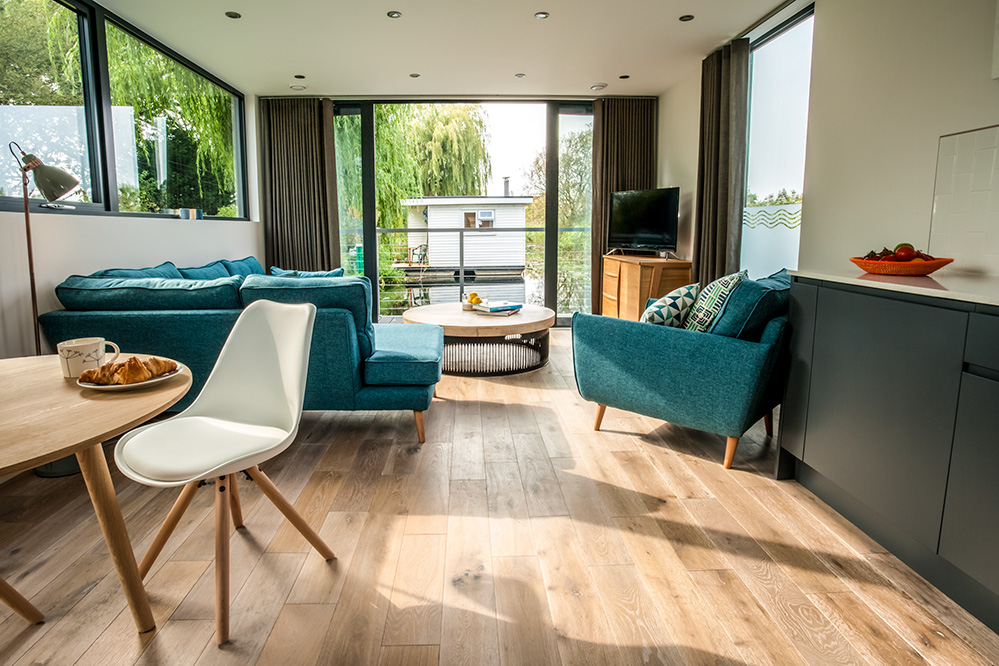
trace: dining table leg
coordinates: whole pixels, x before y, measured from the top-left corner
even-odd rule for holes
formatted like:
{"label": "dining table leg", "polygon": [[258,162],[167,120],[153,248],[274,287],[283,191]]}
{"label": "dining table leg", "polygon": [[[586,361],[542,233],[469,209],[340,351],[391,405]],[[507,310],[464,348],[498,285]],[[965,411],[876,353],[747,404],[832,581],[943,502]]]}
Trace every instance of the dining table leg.
{"label": "dining table leg", "polygon": [[23,618],[32,623],[37,623],[43,621],[44,617],[42,613],[24,597],[14,589],[11,585],[0,577],[0,601],[2,601]]}
{"label": "dining table leg", "polygon": [[140,633],[155,629],[155,623],[148,598],[138,568],[101,444],[97,444],[76,453],[84,479],[107,545],[113,560],[136,625]]}

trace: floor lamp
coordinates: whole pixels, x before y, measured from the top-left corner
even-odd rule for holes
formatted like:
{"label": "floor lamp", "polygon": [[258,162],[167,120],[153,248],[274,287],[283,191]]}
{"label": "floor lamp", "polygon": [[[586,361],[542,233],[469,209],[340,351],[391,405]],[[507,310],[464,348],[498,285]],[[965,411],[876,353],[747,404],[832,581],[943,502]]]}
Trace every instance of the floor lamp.
{"label": "floor lamp", "polygon": [[32,320],[36,355],[41,355],[40,335],[38,319],[38,309],[33,260],[33,253],[30,224],[28,189],[28,173],[32,172],[36,187],[49,203],[66,196],[79,185],[79,180],[70,174],[56,167],[45,165],[35,156],[24,152],[16,142],[11,141],[8,146],[11,153],[17,161],[18,157],[14,150],[15,145],[21,154],[18,164],[22,179],[27,250],[32,310]]}

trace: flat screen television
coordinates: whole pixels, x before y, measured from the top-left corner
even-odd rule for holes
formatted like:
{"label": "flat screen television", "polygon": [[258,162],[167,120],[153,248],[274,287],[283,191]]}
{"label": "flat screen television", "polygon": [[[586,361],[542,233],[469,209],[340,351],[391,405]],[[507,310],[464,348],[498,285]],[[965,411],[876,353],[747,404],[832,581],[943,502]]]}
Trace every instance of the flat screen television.
{"label": "flat screen television", "polygon": [[678,211],[679,203],[679,187],[643,190],[636,190],[611,193],[608,245],[609,249],[628,249],[650,251],[675,251],[677,246]]}

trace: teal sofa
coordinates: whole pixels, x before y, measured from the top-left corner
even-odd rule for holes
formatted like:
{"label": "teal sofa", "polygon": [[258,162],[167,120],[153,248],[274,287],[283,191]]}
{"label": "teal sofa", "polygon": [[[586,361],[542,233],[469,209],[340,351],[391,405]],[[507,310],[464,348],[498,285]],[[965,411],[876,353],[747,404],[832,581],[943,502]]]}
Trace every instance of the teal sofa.
{"label": "teal sofa", "polygon": [[[171,264],[144,269],[113,269],[86,276],[72,276],[56,287],[56,294],[65,309],[42,314],[38,320],[50,344],[77,337],[101,336],[118,344],[123,351],[154,354],[174,359],[189,367],[194,378],[191,390],[173,409],[183,410],[198,395],[243,307],[260,298],[287,303],[310,302],[317,306],[304,408],[310,410],[413,410],[420,442],[424,441],[424,413],[429,407],[442,370],[443,334],[438,326],[372,324],[372,290],[366,277],[267,276],[255,259],[238,262],[218,262],[194,269],[178,269]],[[187,278],[183,275],[217,275],[220,267],[228,271],[224,277]]]}
{"label": "teal sofa", "polygon": [[599,404],[594,428],[598,430],[606,405],[668,421],[673,424],[719,434],[727,438],[724,466],[730,469],[739,439],[754,424],[764,417],[768,435],[772,435],[772,411],[782,400],[787,365],[789,277],[784,270],[760,281],[745,280],[737,286],[707,332],[584,314],[575,314],[571,323],[576,383],[582,398]]}

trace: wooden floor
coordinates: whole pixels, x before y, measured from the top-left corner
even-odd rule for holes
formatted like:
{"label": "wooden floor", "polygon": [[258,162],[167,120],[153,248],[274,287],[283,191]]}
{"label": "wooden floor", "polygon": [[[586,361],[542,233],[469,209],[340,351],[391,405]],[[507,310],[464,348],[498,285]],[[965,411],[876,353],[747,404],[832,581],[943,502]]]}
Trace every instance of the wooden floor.
{"label": "wooden floor", "polygon": [[[159,629],[138,636],[80,478],[45,480],[26,473],[0,486],[0,573],[48,615],[45,624],[30,626],[0,606],[0,664],[417,664],[859,664],[999,664],[999,638],[794,482],[772,482],[773,445],[757,425],[743,440],[732,471],[722,470],[723,439],[610,408],[601,433],[591,431],[595,409],[575,393],[568,331],[554,331],[551,364],[540,371],[511,379],[445,379],[427,417],[427,443],[418,445],[410,412],[305,413],[298,442],[264,469],[335,550],[339,559],[325,563],[248,481],[240,484],[246,527],[231,535],[232,642],[220,649],[214,642],[213,494],[202,489],[146,581]],[[131,538],[141,557],[178,492],[136,485],[113,472]]]}

